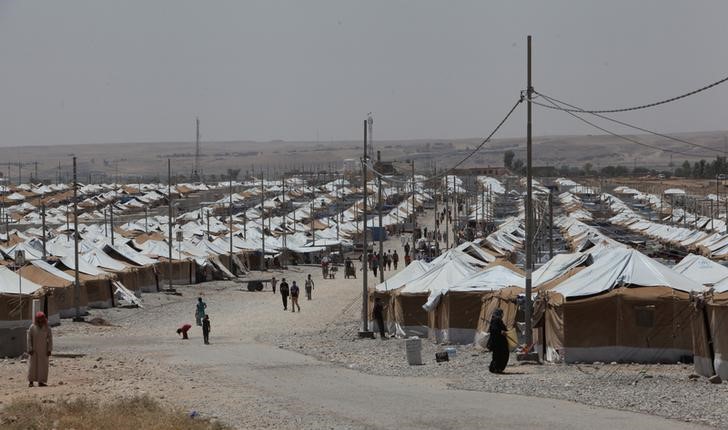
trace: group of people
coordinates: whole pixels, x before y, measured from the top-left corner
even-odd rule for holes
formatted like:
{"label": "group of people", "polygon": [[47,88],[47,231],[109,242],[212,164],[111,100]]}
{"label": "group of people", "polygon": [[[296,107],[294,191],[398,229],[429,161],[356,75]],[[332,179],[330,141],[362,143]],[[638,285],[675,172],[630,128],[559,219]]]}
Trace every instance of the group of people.
{"label": "group of people", "polygon": [[[209,336],[211,329],[211,325],[209,316],[206,310],[208,305],[203,301],[202,297],[198,297],[198,300],[196,304],[195,313],[196,325],[202,327],[203,337],[204,344],[209,345]],[[183,340],[189,339],[188,334],[189,330],[193,327],[189,324],[185,324],[180,327],[176,331],[178,335],[181,335]]]}
{"label": "group of people", "polygon": [[383,271],[387,270],[388,271],[392,270],[392,265],[395,271],[397,270],[399,261],[399,256],[396,250],[392,254],[392,250],[388,250],[388,252],[376,253],[372,253],[368,255],[368,267],[373,273],[376,277],[379,270]]}
{"label": "group of people", "polygon": [[[290,296],[291,311],[295,312],[297,308],[300,313],[301,310],[299,302],[300,289],[296,281],[292,281],[290,287],[285,277],[281,279],[280,285],[275,277],[272,276],[271,283],[273,294],[275,294],[277,287],[281,296],[284,311],[288,309],[289,298]],[[304,288],[307,300],[312,300],[312,295],[315,285],[311,275],[309,274],[304,283]]]}

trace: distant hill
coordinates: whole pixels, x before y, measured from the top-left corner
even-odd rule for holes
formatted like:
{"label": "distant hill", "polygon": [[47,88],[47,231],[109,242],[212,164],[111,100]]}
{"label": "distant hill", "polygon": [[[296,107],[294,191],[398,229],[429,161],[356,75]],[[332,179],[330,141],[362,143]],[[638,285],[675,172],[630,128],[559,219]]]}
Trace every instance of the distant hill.
{"label": "distant hill", "polygon": [[[194,142],[125,143],[45,146],[2,148],[3,155],[0,170],[15,182],[18,177],[18,162],[25,163],[19,171],[26,182],[38,163],[38,177],[55,179],[59,172],[65,181],[70,175],[71,155],[77,155],[80,180],[100,181],[104,178],[166,178],[166,159],[171,158],[174,171],[182,180],[191,174],[194,152]],[[595,135],[579,136],[542,136],[534,138],[534,164],[541,166],[560,166],[565,165],[581,167],[588,162],[597,168],[611,165],[640,166],[654,168],[667,168],[670,162],[677,166],[686,160],[711,159],[728,151],[728,131],[680,133],[675,137],[710,148],[700,148],[652,135],[636,135],[631,137],[647,145],[677,151],[686,154],[674,154],[639,145],[610,136]],[[229,141],[225,142],[202,142],[201,147],[201,167],[205,175],[221,175],[229,168],[239,168],[242,172],[263,169],[271,172],[300,167],[323,169],[333,166],[340,169],[342,160],[348,158],[360,159],[363,149],[360,141],[315,142],[307,141],[272,141],[268,142]],[[414,159],[418,170],[448,167],[461,160],[481,142],[479,138],[457,139],[433,138],[374,142],[375,150],[381,150],[383,160],[405,160]],[[503,164],[503,153],[507,150],[515,151],[516,159],[525,159],[525,138],[492,140],[462,166],[499,166]]]}

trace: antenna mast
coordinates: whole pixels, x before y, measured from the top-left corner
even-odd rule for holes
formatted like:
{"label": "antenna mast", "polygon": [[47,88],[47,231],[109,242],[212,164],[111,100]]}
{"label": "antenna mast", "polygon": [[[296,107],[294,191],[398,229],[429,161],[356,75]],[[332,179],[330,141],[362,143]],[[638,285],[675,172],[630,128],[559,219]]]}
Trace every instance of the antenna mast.
{"label": "antenna mast", "polygon": [[195,154],[192,178],[193,181],[200,181],[200,166],[199,162],[200,154],[200,127],[199,129],[200,122],[198,117],[196,117],[196,137]]}
{"label": "antenna mast", "polygon": [[367,114],[367,121],[369,141],[368,148],[368,152],[367,157],[368,155],[369,159],[373,159],[374,150],[373,145],[373,123],[374,123],[372,111]]}

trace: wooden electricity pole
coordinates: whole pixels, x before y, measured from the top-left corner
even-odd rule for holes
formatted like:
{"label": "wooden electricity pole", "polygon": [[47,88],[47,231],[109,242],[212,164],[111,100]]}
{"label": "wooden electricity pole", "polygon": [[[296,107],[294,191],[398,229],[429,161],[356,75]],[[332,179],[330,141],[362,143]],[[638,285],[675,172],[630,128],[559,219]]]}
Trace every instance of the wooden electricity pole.
{"label": "wooden electricity pole", "polygon": [[362,283],[362,328],[359,333],[359,337],[373,337],[373,333],[368,330],[368,254],[367,227],[367,177],[368,173],[367,168],[367,120],[364,120],[364,142],[362,164],[362,186],[364,198],[363,201],[363,243],[362,266],[363,270]]}
{"label": "wooden electricity pole", "polygon": [[[382,182],[381,175],[377,173],[378,183],[378,210],[379,232],[379,259],[380,269],[379,273],[380,277],[380,282],[384,282],[383,247],[383,221],[382,208],[383,204],[382,197]],[[381,153],[378,149],[377,154],[377,162],[380,163],[381,161]]]}
{"label": "wooden electricity pole", "polygon": [[531,97],[533,92],[532,81],[531,56],[531,36],[527,36],[527,87],[526,91],[527,107],[527,189],[525,207],[526,243],[526,266],[525,270],[526,274],[525,285],[525,343],[530,347],[533,341],[532,322],[532,278],[533,256],[533,228],[532,185],[532,108]]}
{"label": "wooden electricity pole", "polygon": [[80,306],[80,287],[79,264],[79,252],[78,213],[77,207],[78,201],[78,186],[77,179],[76,158],[74,155],[73,160],[73,202],[74,224],[74,292],[75,314],[73,321],[78,322],[85,321],[81,315]]}
{"label": "wooden electricity pole", "polygon": [[172,246],[173,220],[172,222],[173,214],[172,206],[171,177],[171,159],[168,159],[168,289],[172,292]]}

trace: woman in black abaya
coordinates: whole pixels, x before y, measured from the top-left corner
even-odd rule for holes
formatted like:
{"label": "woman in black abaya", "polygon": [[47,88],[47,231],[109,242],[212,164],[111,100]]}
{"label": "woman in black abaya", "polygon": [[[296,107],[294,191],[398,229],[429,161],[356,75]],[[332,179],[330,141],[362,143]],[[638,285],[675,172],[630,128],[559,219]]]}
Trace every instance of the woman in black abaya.
{"label": "woman in black abaya", "polygon": [[488,347],[492,353],[492,360],[489,367],[490,372],[495,373],[503,373],[507,365],[509,358],[509,352],[508,341],[506,336],[507,328],[503,320],[503,310],[499,308],[492,313],[489,329],[489,336]]}

